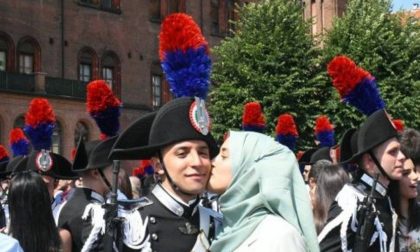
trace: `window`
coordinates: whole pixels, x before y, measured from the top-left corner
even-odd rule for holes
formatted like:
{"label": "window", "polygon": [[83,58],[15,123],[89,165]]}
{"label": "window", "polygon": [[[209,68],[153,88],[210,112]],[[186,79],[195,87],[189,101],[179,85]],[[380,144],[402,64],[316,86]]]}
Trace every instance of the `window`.
{"label": "window", "polygon": [[53,131],[52,138],[52,143],[51,150],[52,152],[57,154],[61,154],[61,140],[62,142],[61,136],[62,130],[61,125],[59,121],[56,121],[56,125]]}
{"label": "window", "polygon": [[34,58],[32,54],[23,54],[23,53],[19,55],[19,72],[22,73],[29,74],[34,72]]}
{"label": "window", "polygon": [[210,19],[211,17],[211,29],[212,35],[220,36],[224,36],[229,35],[230,31],[234,29],[230,20],[235,20],[235,0],[211,0]]}
{"label": "window", "polygon": [[86,143],[89,139],[89,130],[85,123],[80,121],[78,122],[77,122],[75,131],[74,136],[74,142],[76,147],[81,137]]}
{"label": "window", "polygon": [[120,0],[79,0],[79,4],[83,6],[94,8],[106,11],[117,13],[121,13],[120,8]]}
{"label": "window", "polygon": [[15,50],[13,42],[10,36],[9,35],[5,33],[0,31],[0,71],[10,71],[14,70],[14,61],[13,63],[14,58]]}
{"label": "window", "polygon": [[109,84],[115,95],[120,96],[120,61],[116,54],[111,51],[107,51],[102,58],[101,64],[102,68],[101,75],[102,73],[102,79],[103,79]]}
{"label": "window", "polygon": [[186,12],[186,0],[149,0],[149,12],[150,20],[153,22],[159,22],[167,15],[178,12]]}
{"label": "window", "polygon": [[94,79],[97,79],[98,74],[97,72],[97,68],[98,60],[96,54],[96,52],[92,49],[87,47],[82,49],[79,53],[78,59],[79,61],[79,71],[78,69],[79,76],[79,80],[84,82],[88,82]]}
{"label": "window", "polygon": [[152,74],[152,104],[153,108],[159,108],[162,104],[162,75]]}
{"label": "window", "polygon": [[21,116],[17,117],[14,122],[13,127],[14,128],[19,128],[23,129],[25,125],[25,118],[22,114]]}
{"label": "window", "polygon": [[7,61],[6,55],[6,51],[0,50],[0,71],[6,71],[6,61],[7,63],[6,59]]}
{"label": "window", "polygon": [[89,82],[91,79],[91,72],[92,66],[89,64],[80,63],[80,69],[79,67],[80,73],[79,71],[80,80],[84,82]]}
{"label": "window", "polygon": [[41,61],[40,56],[40,48],[38,43],[35,39],[28,37],[22,39],[21,40],[18,44],[18,69],[20,73],[29,74],[30,74],[34,72],[39,72],[41,68],[40,61]]}

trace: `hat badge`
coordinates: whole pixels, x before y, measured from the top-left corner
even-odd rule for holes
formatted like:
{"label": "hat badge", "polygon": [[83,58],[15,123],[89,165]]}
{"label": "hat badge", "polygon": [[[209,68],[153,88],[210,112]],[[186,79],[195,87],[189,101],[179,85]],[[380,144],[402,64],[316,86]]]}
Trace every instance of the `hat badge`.
{"label": "hat badge", "polygon": [[197,97],[195,97],[195,100],[191,105],[189,113],[190,121],[193,127],[199,132],[204,135],[207,135],[209,132],[210,124],[210,120],[208,112],[205,105],[205,101],[204,100]]}
{"label": "hat badge", "polygon": [[43,172],[47,172],[48,171],[52,168],[53,164],[53,161],[49,153],[49,151],[43,149],[42,151],[37,154],[35,162],[38,169],[39,170]]}

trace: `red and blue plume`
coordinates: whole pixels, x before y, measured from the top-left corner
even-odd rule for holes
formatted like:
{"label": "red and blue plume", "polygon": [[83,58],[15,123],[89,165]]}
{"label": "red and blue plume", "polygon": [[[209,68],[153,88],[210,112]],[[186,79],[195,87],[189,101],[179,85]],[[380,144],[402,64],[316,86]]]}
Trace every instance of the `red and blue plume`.
{"label": "red and blue plume", "polygon": [[114,95],[112,91],[104,80],[96,80],[89,83],[87,87],[87,110],[94,120],[100,129],[102,139],[113,136],[117,135],[120,127],[119,119],[121,103],[118,98]]}
{"label": "red and blue plume", "polygon": [[159,39],[159,52],[162,69],[170,86],[171,91],[175,97],[180,97],[187,96],[191,97],[195,96],[204,99],[207,97],[210,82],[211,62],[209,55],[208,43],[202,34],[200,29],[191,16],[181,13],[175,13],[166,17],[162,24]]}
{"label": "red and blue plume", "polygon": [[21,155],[28,155],[30,150],[29,141],[24,134],[23,130],[20,128],[15,128],[11,130],[9,138],[9,143],[13,153],[14,158],[15,157]]}
{"label": "red and blue plume", "polygon": [[47,99],[40,98],[34,98],[31,102],[28,110],[25,116],[25,123],[24,130],[26,134],[29,138],[32,145],[35,150],[50,149],[52,144],[52,135],[56,124],[56,120],[55,115],[52,108]]}
{"label": "red and blue plume", "polygon": [[393,119],[392,121],[395,126],[396,129],[398,133],[402,133],[404,131],[405,125],[403,120],[399,119]]}
{"label": "red and blue plume", "polygon": [[315,130],[314,128],[316,138],[319,143],[320,147],[331,147],[335,145],[334,132],[334,127],[331,123],[328,117],[324,115],[322,115],[316,118],[315,126]]}
{"label": "red and blue plume", "polygon": [[136,168],[132,171],[132,176],[136,176],[140,179],[146,176],[155,174],[154,173],[154,169],[150,162],[150,160],[141,160],[140,162],[140,166]]}
{"label": "red and blue plume", "polygon": [[265,118],[263,113],[261,104],[258,102],[249,102],[244,105],[244,110],[242,118],[242,130],[247,131],[251,131],[258,132],[262,133],[265,129]]}
{"label": "red and blue plume", "polygon": [[383,101],[379,92],[375,78],[367,71],[359,67],[349,58],[345,56],[336,56],[328,65],[328,73],[332,79],[333,84],[339,93],[342,101],[355,107],[364,114],[368,116],[377,110],[385,108],[385,102]]}
{"label": "red and blue plume", "polygon": [[0,163],[6,162],[9,161],[9,156],[7,151],[5,147],[1,145],[0,146]]}
{"label": "red and blue plume", "polygon": [[276,127],[276,140],[280,143],[286,146],[291,150],[294,151],[296,147],[296,142],[298,137],[298,133],[296,125],[293,116],[290,114],[286,113],[279,116],[278,119]]}

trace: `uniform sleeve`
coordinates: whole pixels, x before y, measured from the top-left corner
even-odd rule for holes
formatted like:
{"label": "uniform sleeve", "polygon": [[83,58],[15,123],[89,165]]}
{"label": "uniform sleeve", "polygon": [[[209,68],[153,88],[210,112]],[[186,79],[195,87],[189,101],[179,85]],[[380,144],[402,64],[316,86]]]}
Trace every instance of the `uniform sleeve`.
{"label": "uniform sleeve", "polygon": [[[327,234],[322,240],[320,243],[320,251],[325,252],[341,252],[341,240],[340,233],[341,223],[337,226],[327,233]],[[329,211],[328,218],[327,222],[324,228],[342,212],[342,209],[338,206],[337,202],[333,202]],[[349,232],[350,228],[351,227],[347,227],[348,233],[347,231],[347,236],[348,246],[352,247],[351,246],[352,243],[353,245],[354,236],[353,232]],[[326,230],[322,230],[321,233],[324,231]],[[348,222],[351,223],[351,220]]]}

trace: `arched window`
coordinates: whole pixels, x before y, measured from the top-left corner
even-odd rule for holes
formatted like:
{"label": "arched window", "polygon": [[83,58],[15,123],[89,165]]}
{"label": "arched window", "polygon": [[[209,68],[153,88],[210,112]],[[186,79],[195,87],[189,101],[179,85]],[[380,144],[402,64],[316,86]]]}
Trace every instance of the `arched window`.
{"label": "arched window", "polygon": [[0,71],[13,71],[14,53],[14,44],[11,38],[8,34],[5,33],[0,31]]}
{"label": "arched window", "polygon": [[87,125],[83,122],[79,121],[78,123],[77,121],[76,128],[74,134],[74,142],[76,147],[78,143],[80,139],[81,137],[85,142],[89,140],[89,130]]}
{"label": "arched window", "polygon": [[56,125],[53,132],[52,137],[52,142],[51,151],[58,154],[61,154],[62,150],[62,130],[61,123],[58,121],[56,121]]}
{"label": "arched window", "polygon": [[34,72],[39,72],[41,69],[41,52],[39,44],[36,40],[30,37],[23,37],[19,42],[17,47],[19,72],[21,73],[30,74]]}
{"label": "arched window", "polygon": [[91,48],[86,47],[82,49],[81,49],[78,56],[79,68],[79,75],[78,79],[81,81],[86,82],[96,79],[98,75],[97,70],[98,61],[96,52]]}
{"label": "arched window", "polygon": [[118,96],[120,95],[120,72],[121,74],[120,65],[120,61],[118,57],[114,52],[110,51],[106,52],[102,58],[101,64],[102,68],[102,79],[104,79],[110,86],[114,93]]}

